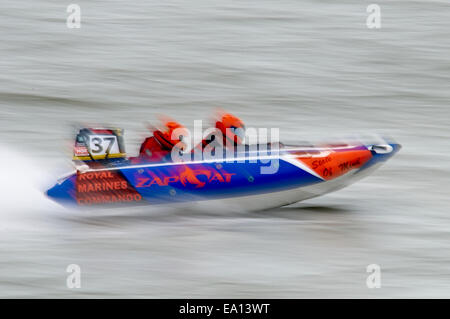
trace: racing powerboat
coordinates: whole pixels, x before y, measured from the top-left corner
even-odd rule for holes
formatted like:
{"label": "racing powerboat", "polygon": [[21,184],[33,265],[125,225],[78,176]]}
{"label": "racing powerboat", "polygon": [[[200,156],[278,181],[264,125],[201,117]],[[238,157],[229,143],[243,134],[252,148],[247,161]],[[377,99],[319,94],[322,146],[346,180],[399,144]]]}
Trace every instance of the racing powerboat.
{"label": "racing powerboat", "polygon": [[127,158],[123,144],[123,129],[82,129],[77,137],[74,149],[74,160],[78,163],[75,170],[59,180],[54,186],[47,191],[47,195],[58,203],[81,206],[128,205],[165,205],[200,202],[240,205],[253,209],[263,209],[279,207],[326,194],[344,187],[371,173],[395,154],[401,148],[400,144],[385,141],[374,144],[356,143],[308,145],[283,145],[265,148],[248,146],[234,153],[232,157],[181,161],[170,161],[147,163],[138,163]]}

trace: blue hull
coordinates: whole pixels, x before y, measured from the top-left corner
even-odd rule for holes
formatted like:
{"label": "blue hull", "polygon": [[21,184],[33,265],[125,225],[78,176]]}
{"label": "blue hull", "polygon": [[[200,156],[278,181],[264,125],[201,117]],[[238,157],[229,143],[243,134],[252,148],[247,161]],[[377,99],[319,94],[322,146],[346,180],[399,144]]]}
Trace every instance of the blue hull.
{"label": "blue hull", "polygon": [[[283,192],[327,183],[355,171],[362,171],[374,165],[387,160],[399,150],[400,144],[386,144],[390,147],[389,152],[379,152],[370,145],[358,145],[350,147],[337,147],[281,150],[279,154],[267,157],[265,161],[259,160],[252,161],[247,160],[228,162],[226,160],[177,163],[164,163],[133,165],[125,162],[115,167],[98,168],[72,174],[60,181],[46,192],[48,196],[59,203],[84,206],[101,205],[137,204],[150,205],[226,199]],[[267,174],[268,165],[276,165],[276,172]]]}

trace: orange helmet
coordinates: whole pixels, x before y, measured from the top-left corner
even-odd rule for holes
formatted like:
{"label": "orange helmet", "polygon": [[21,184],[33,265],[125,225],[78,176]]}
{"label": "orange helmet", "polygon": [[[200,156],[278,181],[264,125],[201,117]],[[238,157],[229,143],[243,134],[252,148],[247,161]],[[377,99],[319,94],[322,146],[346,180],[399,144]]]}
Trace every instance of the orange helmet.
{"label": "orange helmet", "polygon": [[232,141],[236,145],[242,144],[245,134],[245,126],[243,122],[237,117],[231,114],[227,113],[222,115],[220,119],[216,123],[216,128],[220,130],[223,136],[223,141],[225,145],[227,140]]}
{"label": "orange helmet", "polygon": [[[172,149],[176,145],[182,149],[186,148],[186,144],[182,141],[188,134],[187,129],[182,125],[177,122],[172,120],[168,120],[163,124],[164,128],[160,130],[154,130],[153,134],[160,144],[169,149]],[[181,145],[177,144],[181,142]]]}

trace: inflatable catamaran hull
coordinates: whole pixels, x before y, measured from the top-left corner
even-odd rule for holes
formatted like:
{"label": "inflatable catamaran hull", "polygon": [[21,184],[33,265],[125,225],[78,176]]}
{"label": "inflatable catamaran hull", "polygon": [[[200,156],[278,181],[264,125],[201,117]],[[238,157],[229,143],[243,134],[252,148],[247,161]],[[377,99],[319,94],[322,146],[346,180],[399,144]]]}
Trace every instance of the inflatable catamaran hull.
{"label": "inflatable catamaran hull", "polygon": [[326,194],[344,187],[366,176],[394,155],[400,148],[399,144],[388,143],[384,144],[327,146],[323,147],[294,147],[281,149],[276,153],[254,160],[247,153],[232,160],[228,159],[174,163],[154,163],[133,165],[125,161],[119,165],[93,168],[75,172],[58,181],[56,185],[47,191],[48,196],[59,203],[80,206],[129,205],[164,205],[176,203],[201,202],[214,203],[220,202],[243,206],[249,209],[260,209],[278,207]]}

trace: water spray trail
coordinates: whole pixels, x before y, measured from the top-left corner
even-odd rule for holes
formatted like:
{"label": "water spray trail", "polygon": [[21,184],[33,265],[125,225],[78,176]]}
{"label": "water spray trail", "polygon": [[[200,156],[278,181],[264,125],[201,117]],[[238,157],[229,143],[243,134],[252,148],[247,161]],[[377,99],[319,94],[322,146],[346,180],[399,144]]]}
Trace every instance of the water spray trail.
{"label": "water spray trail", "polygon": [[0,159],[0,214],[0,218],[11,218],[18,215],[31,214],[37,210],[49,210],[53,209],[57,206],[47,198],[44,192],[44,184],[50,181],[50,177],[47,172],[45,166],[41,165],[33,159],[3,146],[1,147],[3,155]]}

